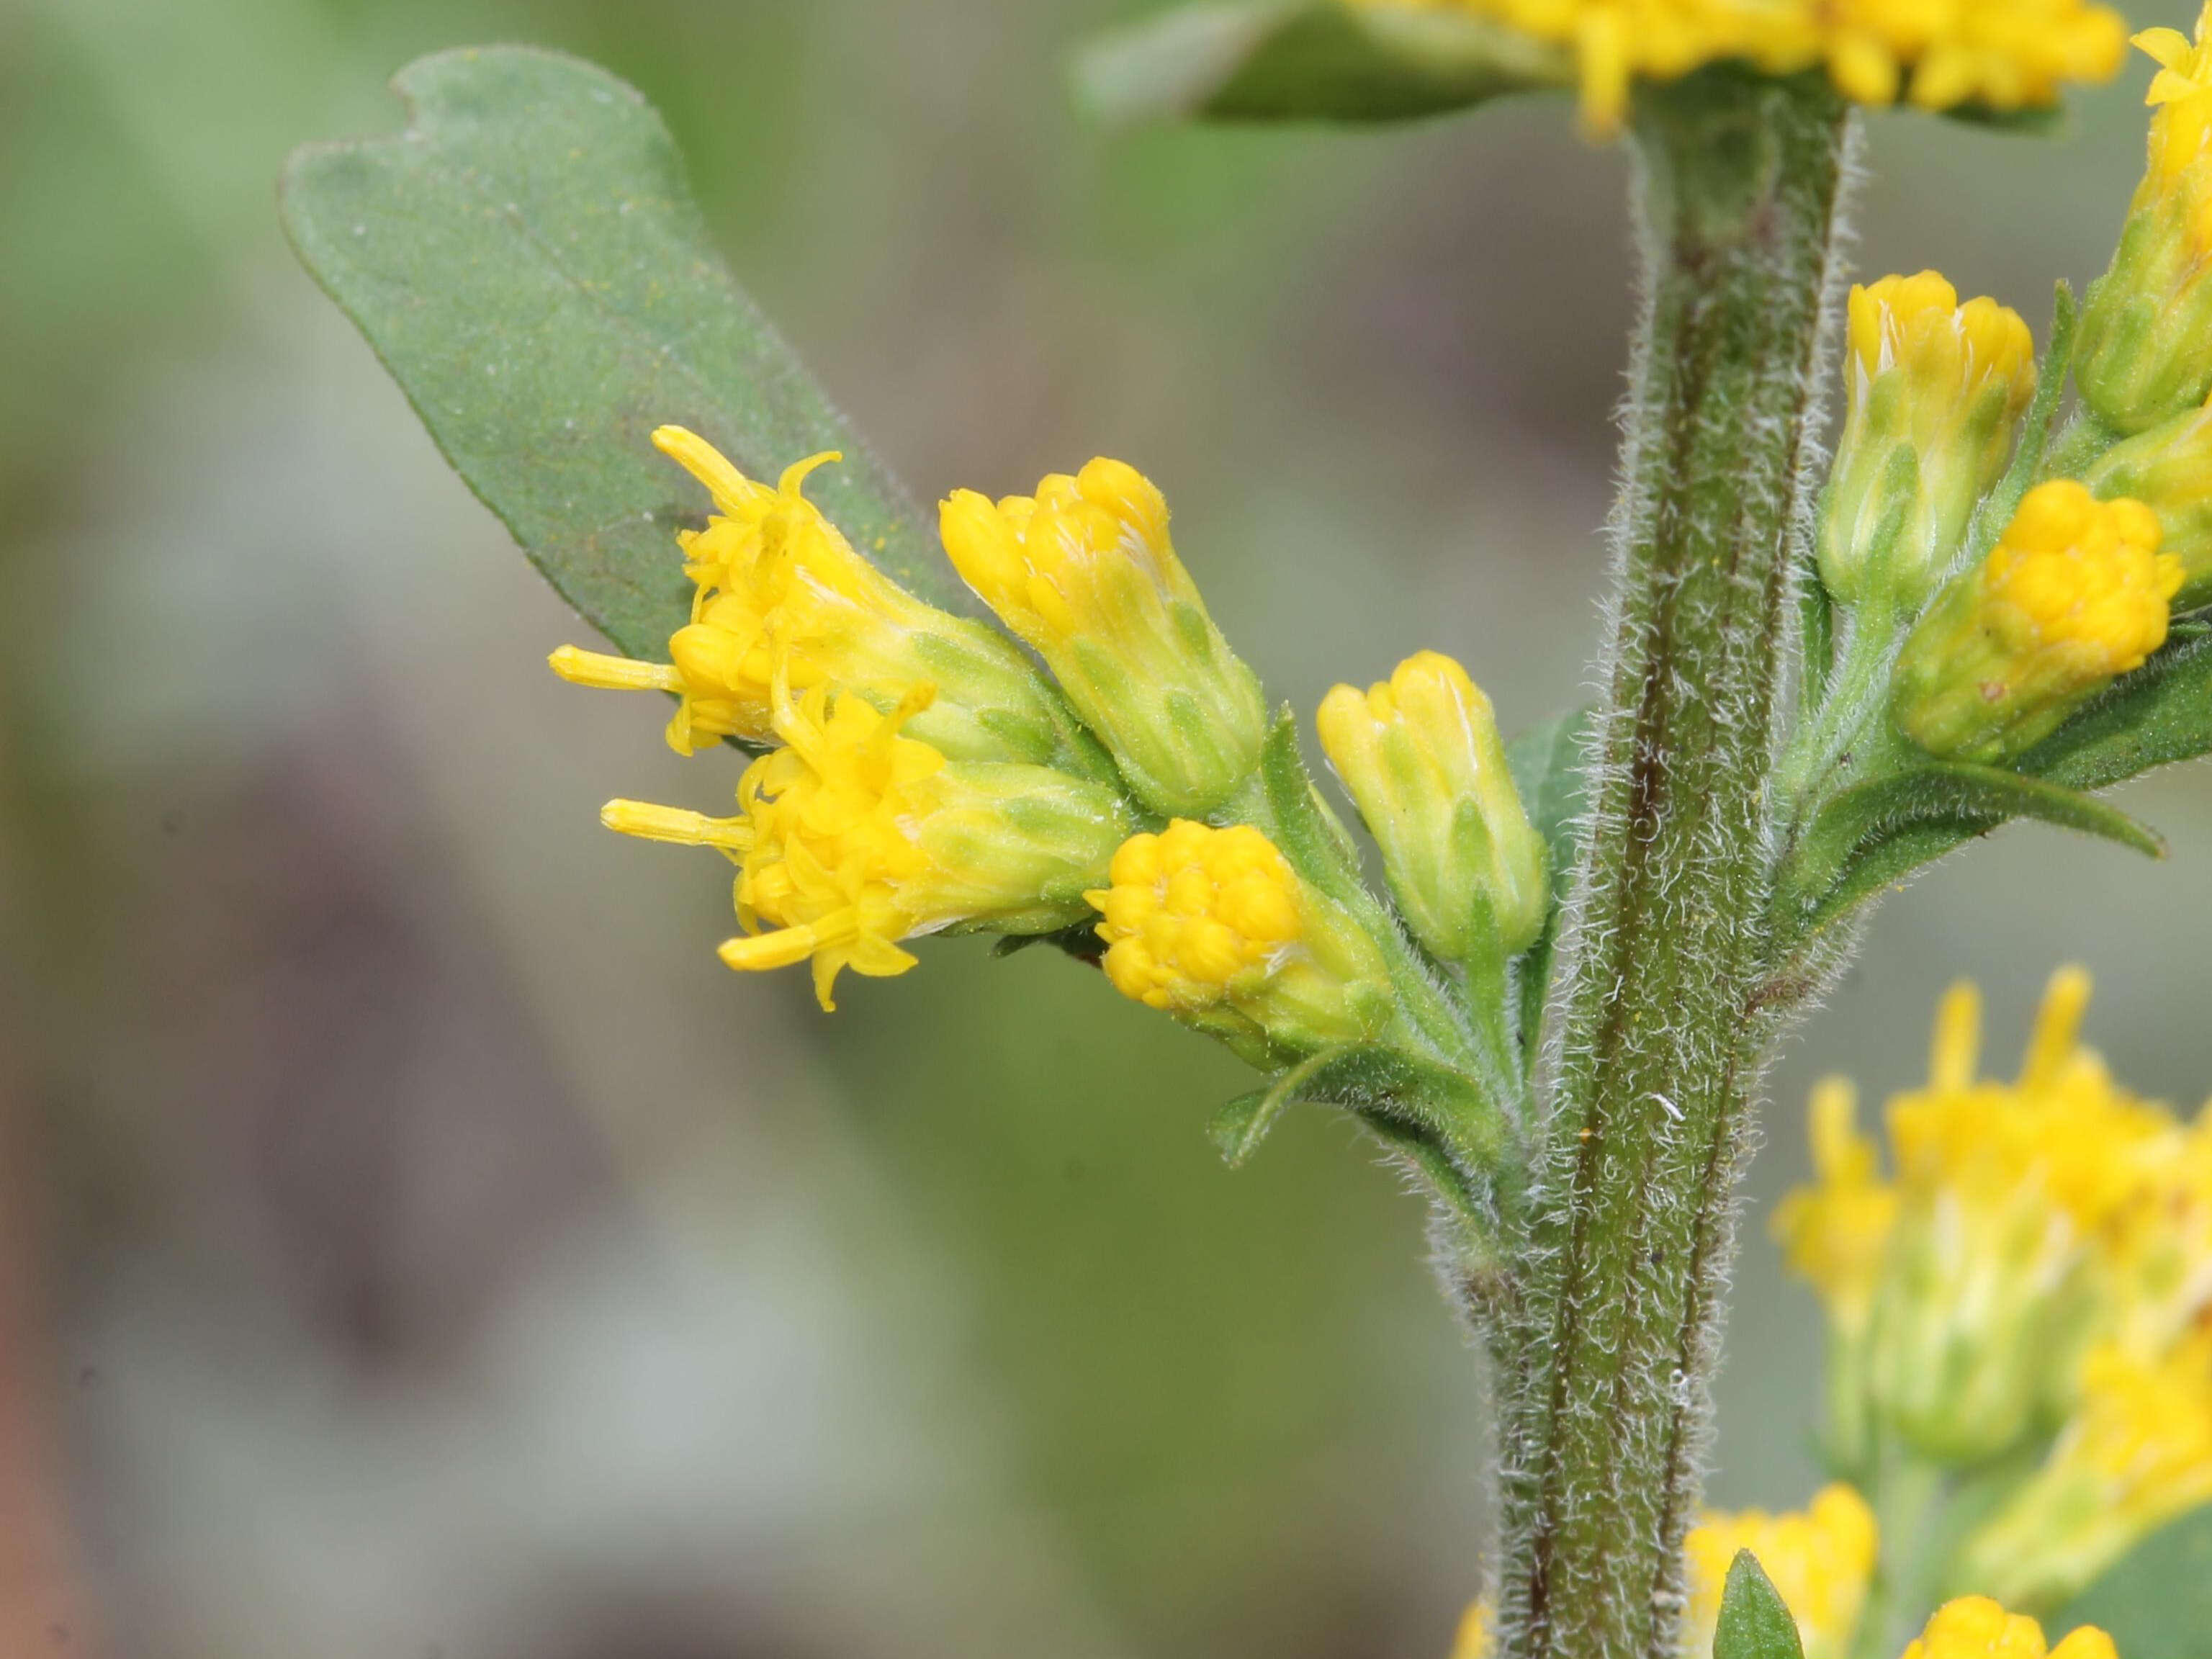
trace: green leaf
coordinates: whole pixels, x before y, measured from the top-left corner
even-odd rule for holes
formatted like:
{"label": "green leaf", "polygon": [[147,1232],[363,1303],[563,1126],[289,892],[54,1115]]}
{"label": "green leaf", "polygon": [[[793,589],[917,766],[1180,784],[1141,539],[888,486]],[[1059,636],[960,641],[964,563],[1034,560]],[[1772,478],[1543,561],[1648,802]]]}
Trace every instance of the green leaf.
{"label": "green leaf", "polygon": [[690,595],[672,532],[704,514],[705,494],[648,442],[656,425],[684,424],[711,441],[750,476],[773,481],[786,465],[825,449],[842,450],[846,462],[813,475],[809,492],[858,547],[897,579],[935,599],[945,597],[925,520],[899,485],[844,422],[724,268],[708,239],[666,127],[636,91],[593,65],[541,50],[506,47],[453,51],[416,61],[395,79],[410,121],[401,136],[301,148],[289,159],[282,184],[282,218],[298,255],[396,377],[441,451],[556,588],[627,654],[663,659],[669,635],[688,619]]}
{"label": "green leaf", "polygon": [[2201,1507],[2148,1537],[2045,1626],[2054,1641],[2079,1625],[2094,1625],[2111,1634],[2123,1659],[2212,1659],[2212,1507]]}
{"label": "green leaf", "polygon": [[1462,12],[1423,7],[1346,3],[1344,0],[1199,4],[1175,10],[1096,42],[1079,55],[1074,73],[1079,99],[1109,118],[1197,118],[1221,120],[1321,120],[1377,122],[1424,116],[1467,106],[1506,93],[1566,87],[1574,80],[1570,56],[1526,35]]}
{"label": "green leaf", "polygon": [[1751,1551],[1739,1550],[1728,1572],[1712,1650],[1713,1659],[1802,1659],[1802,1649],[1795,1619]]}
{"label": "green leaf", "polygon": [[1318,791],[1300,753],[1297,718],[1286,706],[1280,710],[1263,744],[1259,771],[1267,820],[1264,827],[1298,872],[1326,893],[1368,919],[1379,921],[1382,912],[1360,878],[1358,850],[1345,826]]}
{"label": "green leaf", "polygon": [[1931,857],[2010,818],[2028,817],[2113,840],[2154,857],[2164,856],[2164,843],[2156,833],[2103,801],[2049,781],[1968,763],[1929,761],[1843,790],[1824,807],[1803,836],[1785,878],[1785,893],[1821,921],[1839,914]]}
{"label": "green leaf", "polygon": [[1577,855],[1574,827],[1587,802],[1587,780],[1583,765],[1595,727],[1596,711],[1587,708],[1566,713],[1516,736],[1507,748],[1508,763],[1525,812],[1546,841],[1552,904],[1542,934],[1522,957],[1519,984],[1523,1048],[1533,1053],[1537,1042],[1559,918]]}
{"label": "green leaf", "polygon": [[1442,1154],[1449,1164],[1454,1151],[1481,1165],[1494,1162],[1504,1143],[1504,1121],[1472,1080],[1453,1071],[1382,1043],[1353,1043],[1327,1049],[1279,1073],[1263,1087],[1232,1100],[1218,1109],[1209,1124],[1208,1134],[1231,1168],[1244,1164],[1287,1107],[1303,1101],[1349,1109],[1395,1144],[1411,1137]]}

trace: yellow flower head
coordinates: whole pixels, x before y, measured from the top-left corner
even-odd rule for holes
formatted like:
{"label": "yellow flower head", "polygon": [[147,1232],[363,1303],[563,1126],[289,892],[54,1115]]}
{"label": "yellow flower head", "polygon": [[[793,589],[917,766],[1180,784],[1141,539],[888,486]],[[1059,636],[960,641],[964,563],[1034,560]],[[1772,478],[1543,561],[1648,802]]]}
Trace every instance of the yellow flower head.
{"label": "yellow flower head", "polygon": [[1930,1618],[1923,1633],[1908,1646],[1902,1659],[2117,1659],[2111,1637],[2093,1626],[2078,1627],[2052,1649],[2047,1649],[2041,1626],[2032,1618],[2008,1613],[1997,1601],[1975,1595],[1948,1602]]}
{"label": "yellow flower head", "polygon": [[1971,984],[1953,987],[1939,1013],[1929,1085],[1896,1097],[1887,1109],[1894,1181],[1880,1178],[1872,1146],[1856,1133],[1847,1087],[1827,1083],[1816,1098],[1814,1136],[1820,1183],[1788,1196],[1776,1219],[1795,1267],[1822,1288],[1832,1324],[1830,1449],[1848,1462],[1865,1452],[1869,1425],[1880,1423],[1931,1461],[1971,1462],[2015,1446],[2051,1413],[2071,1408],[2084,1337],[2123,1327],[2166,1334],[2212,1299],[2212,1180],[2196,1221],[2165,1197],[2190,1164],[2171,1114],[2122,1090],[2077,1036],[2091,988],[2080,969],[2054,975],[2018,1079],[2009,1085],[1978,1077],[1980,1000]]}
{"label": "yellow flower head", "polygon": [[1844,1659],[1851,1647],[1878,1555],[1878,1533],[1875,1513],[1854,1488],[1838,1482],[1822,1490],[1806,1510],[1776,1514],[1758,1510],[1708,1513],[1684,1540],[1690,1597],[1684,1651],[1695,1656],[1711,1654],[1729,1565],[1741,1549],[1751,1550],[1797,1624],[1806,1659]]}
{"label": "yellow flower head", "polygon": [[1085,719],[1106,741],[1138,795],[1163,814],[1210,811],[1255,770],[1266,728],[1266,708],[1257,680],[1230,649],[1170,542],[1166,503],[1152,482],[1124,463],[1097,458],[1075,475],[1049,475],[1032,496],[1009,496],[995,504],[975,491],[957,491],[940,506],[940,530],[947,552],[963,579],[1009,628],[1039,652]]}
{"label": "yellow flower head", "polygon": [[1893,689],[1893,709],[1905,733],[1929,753],[1978,761],[2001,761],[2031,747],[2114,677],[2138,667],[2166,639],[2172,602],[2185,577],[2179,561],[2159,551],[2161,533],[2155,513],[2130,498],[2100,501],[2080,482],[2056,479],[2030,490],[1995,548],[1978,568],[1953,579],[1913,629],[1900,655]]}
{"label": "yellow flower head", "polygon": [[1425,651],[1401,663],[1389,680],[1361,691],[1340,684],[1323,699],[1316,720],[1322,744],[1382,850],[1389,882],[1409,925],[1425,945],[1448,961],[1467,959],[1488,939],[1510,955],[1533,943],[1541,930],[1547,909],[1547,849],[1522,808],[1489,700],[1452,658]]}
{"label": "yellow flower head", "polygon": [[2098,415],[2123,431],[2137,432],[2195,408],[2212,387],[2212,345],[2203,336],[2212,313],[2212,285],[2204,281],[2212,238],[2212,6],[2198,18],[2194,41],[2171,28],[2149,29],[2134,41],[2160,64],[2146,100],[2151,106],[2146,172],[2131,203],[2111,269],[2091,288],[2082,319],[2074,370],[2083,396]]}
{"label": "yellow flower head", "polygon": [[1960,304],[1953,284],[1932,270],[1852,288],[1850,301],[1846,423],[1822,507],[1820,553],[1822,580],[1837,599],[1855,604],[1879,592],[1907,614],[1918,605],[1960,546],[1977,504],[2002,474],[2021,418],[2032,398],[2036,380],[2033,337],[2018,313],[1984,296]]}
{"label": "yellow flower head", "polygon": [[733,969],[768,969],[812,958],[817,996],[828,1010],[839,972],[896,975],[915,964],[897,941],[961,925],[1025,934],[1067,927],[1085,913],[1081,893],[1102,872],[1129,826],[1120,801],[1105,789],[1043,767],[1016,763],[955,762],[900,729],[929,702],[925,687],[886,716],[860,697],[817,687],[796,702],[777,684],[774,732],[785,745],[753,762],[738,783],[738,817],[725,820],[625,799],[609,802],[602,816],[609,827],[645,838],[718,848],[739,866],[734,900],[746,934],[723,944],[720,957]]}
{"label": "yellow flower head", "polygon": [[1264,1036],[1291,1048],[1306,1048],[1372,1035],[1389,1012],[1387,974],[1373,941],[1299,877],[1265,834],[1248,824],[1222,829],[1179,818],[1161,833],[1132,836],[1112,857],[1109,887],[1085,895],[1104,918],[1097,931],[1107,946],[1103,967],[1121,994],[1248,1045]]}
{"label": "yellow flower head", "polygon": [[2014,1600],[2057,1605],[2083,1590],[2151,1531],[2212,1499],[2212,1328],[2199,1328],[2154,1359],[2131,1355],[2116,1342],[2093,1350],[2082,1369],[2080,1403],[2043,1466],[1967,1543],[1960,1571]]}
{"label": "yellow flower head", "polygon": [[703,530],[677,532],[695,590],[690,621],[670,638],[670,665],[648,664],[562,647],[550,660],[563,678],[592,686],[673,691],[681,701],[666,732],[672,747],[688,755],[730,736],[761,744],[774,739],[773,683],[780,672],[799,692],[825,685],[854,691],[886,714],[926,683],[939,695],[915,720],[915,732],[956,758],[1049,760],[1058,740],[1053,696],[1017,649],[981,623],[954,617],[914,599],[860,557],[802,491],[808,474],[840,456],[830,451],[787,467],[774,489],[748,478],[701,437],[673,426],[657,428],[653,442],[708,488],[716,509]]}
{"label": "yellow flower head", "polygon": [[2051,105],[2069,82],[2103,82],[2117,72],[2124,54],[2125,26],[2116,11],[2080,0],[1413,0],[1486,17],[1574,52],[1586,127],[1602,135],[1620,125],[1635,79],[1675,79],[1711,62],[1735,59],[1770,74],[1790,74],[1824,63],[1838,90],[1859,102],[1887,105],[1904,97],[1923,109],[1973,104],[2008,110]]}
{"label": "yellow flower head", "polygon": [[2128,497],[2141,501],[2157,514],[2161,531],[2160,552],[2172,555],[2182,567],[2185,580],[2172,604],[2176,611],[2193,610],[2212,599],[2212,404],[2191,410],[2115,445],[2091,465],[2082,480],[2101,499]]}

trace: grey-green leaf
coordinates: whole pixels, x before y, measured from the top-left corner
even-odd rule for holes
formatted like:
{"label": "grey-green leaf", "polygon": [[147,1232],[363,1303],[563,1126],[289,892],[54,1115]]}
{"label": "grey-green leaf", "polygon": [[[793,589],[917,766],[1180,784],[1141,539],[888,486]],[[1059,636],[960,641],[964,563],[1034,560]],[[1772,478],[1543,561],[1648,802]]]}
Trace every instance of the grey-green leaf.
{"label": "grey-green leaf", "polygon": [[2110,1633],[2124,1659],[2212,1659],[2212,1505],[2198,1509],[2149,1536],[2045,1626],[2054,1641],[2080,1625],[2094,1625]]}
{"label": "grey-green leaf", "polygon": [[627,654],[662,659],[669,634],[688,619],[690,595],[672,532],[704,515],[705,493],[650,446],[649,433],[663,422],[691,427],[750,475],[772,481],[787,464],[825,449],[842,450],[845,462],[814,474],[809,492],[860,550],[918,591],[945,599],[925,521],[901,487],[852,432],[727,272],[710,242],[665,125],[636,91],[598,67],[550,52],[502,46],[447,52],[412,63],[395,79],[410,121],[398,137],[303,147],[289,159],[281,191],[283,223],[301,258],[394,374],[446,457],[559,592]]}
{"label": "grey-green leaf", "polygon": [[1342,0],[1260,0],[1255,3],[1207,3],[1174,10],[1094,43],[1079,55],[1075,71],[1079,95],[1088,106],[1111,118],[1196,118],[1220,120],[1321,120],[1377,122],[1431,115],[1512,92],[1562,88],[1573,82],[1571,61],[1565,52],[1486,20],[1450,9],[1350,4]]}
{"label": "grey-green leaf", "polygon": [[1802,1659],[1802,1649],[1796,1625],[1789,1609],[1750,1550],[1737,1553],[1727,1576],[1714,1638],[1713,1659]]}

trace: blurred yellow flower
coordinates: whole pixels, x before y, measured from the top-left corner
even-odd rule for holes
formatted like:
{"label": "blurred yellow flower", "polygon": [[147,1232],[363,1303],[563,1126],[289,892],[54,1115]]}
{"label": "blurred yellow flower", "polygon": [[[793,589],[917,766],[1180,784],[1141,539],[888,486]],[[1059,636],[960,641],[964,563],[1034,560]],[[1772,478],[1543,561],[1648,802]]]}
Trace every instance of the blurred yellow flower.
{"label": "blurred yellow flower", "polygon": [[[1596,132],[1618,127],[1634,79],[1674,79],[1711,62],[1740,59],[1769,74],[1785,75],[1824,64],[1838,90],[1855,100],[1881,105],[1904,100],[1931,110],[1974,103],[2002,111],[2051,105],[2069,82],[2103,82],[2117,72],[2124,52],[2125,26],[2117,11],[2079,0],[1954,0],[1938,6],[1923,0],[1410,0],[1470,12],[1574,52],[1585,122]],[[1409,3],[1409,0],[1365,0],[1366,3]]]}
{"label": "blurred yellow flower", "polygon": [[739,816],[726,820],[627,799],[609,802],[602,815],[609,827],[647,839],[716,848],[739,866],[734,899],[745,933],[722,945],[720,957],[733,969],[769,969],[812,959],[817,995],[831,1010],[835,981],[844,969],[874,976],[902,974],[916,963],[897,941],[961,924],[1031,933],[1072,925],[1085,913],[1082,891],[1100,877],[1130,825],[1118,798],[1102,787],[1026,763],[956,763],[900,729],[930,698],[924,686],[887,716],[860,697],[817,687],[794,702],[780,682],[775,689],[775,732],[786,744],[750,765],[738,785]]}
{"label": "blurred yellow flower", "polygon": [[2053,1649],[2047,1649],[2041,1626],[2032,1618],[2008,1613],[1996,1601],[1976,1595],[1948,1602],[1930,1618],[1923,1634],[1908,1646],[1902,1659],[2116,1659],[2111,1637],[2094,1626],[2079,1626]]}
{"label": "blurred yellow flower", "polygon": [[1771,1514],[1759,1510],[1708,1513],[1684,1541],[1690,1595],[1683,1651],[1691,1656],[1710,1656],[1729,1565],[1740,1550],[1750,1549],[1796,1622],[1806,1659],[1845,1659],[1857,1628],[1878,1556],[1878,1529],[1874,1512],[1853,1486],[1837,1482],[1820,1491],[1806,1510]]}

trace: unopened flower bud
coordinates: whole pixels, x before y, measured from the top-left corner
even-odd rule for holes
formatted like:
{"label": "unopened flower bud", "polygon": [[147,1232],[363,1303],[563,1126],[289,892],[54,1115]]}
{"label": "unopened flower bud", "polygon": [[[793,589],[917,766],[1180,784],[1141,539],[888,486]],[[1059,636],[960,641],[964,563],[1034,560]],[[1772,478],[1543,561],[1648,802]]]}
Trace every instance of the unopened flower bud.
{"label": "unopened flower bud", "polygon": [[2147,170],[2132,201],[2110,270],[2089,289],[2073,368],[2083,399],[2098,416],[2124,432],[2138,432],[2199,406],[2212,388],[2212,43],[2207,40],[2207,16],[2200,16],[2194,42],[2169,27],[2146,31],[2135,41],[2161,64],[2146,100],[2157,107],[2149,125]]}
{"label": "unopened flower bud", "polygon": [[1529,945],[1542,931],[1548,902],[1546,844],[1524,814],[1488,699],[1452,658],[1425,651],[1400,664],[1389,680],[1361,691],[1340,684],[1323,698],[1316,719],[1321,744],[1381,848],[1389,884],[1409,926],[1426,946],[1447,961],[1468,958],[1492,933],[1509,955]]}
{"label": "unopened flower bud", "polygon": [[659,428],[653,442],[708,489],[716,509],[703,530],[678,532],[687,575],[696,584],[691,621],[671,637],[668,665],[640,662],[562,646],[550,660],[562,678],[599,688],[671,691],[680,699],[666,732],[671,747],[688,755],[730,736],[763,744],[775,741],[772,684],[780,670],[797,693],[823,685],[856,694],[887,714],[923,684],[937,695],[910,718],[911,735],[957,760],[1050,761],[1058,747],[1061,720],[1055,696],[1018,648],[983,623],[951,615],[911,596],[868,563],[801,492],[805,476],[836,454],[817,455],[787,468],[774,489],[748,478],[703,440],[678,427]]}
{"label": "unopened flower bud", "polygon": [[1267,720],[1258,680],[1230,649],[1170,543],[1166,503],[1154,484],[1126,464],[1098,458],[1074,475],[1048,475],[1033,496],[1012,496],[994,503],[975,491],[957,491],[940,505],[940,528],[946,550],[963,579],[1010,629],[1039,652],[1087,724],[1103,738],[1139,798],[1162,813],[1203,813],[1219,805],[1256,767]]}
{"label": "unopened flower bud", "polygon": [[1374,1036],[1389,1018],[1393,999],[1385,963],[1376,944],[1338,905],[1302,880],[1263,832],[1248,824],[1222,829],[1178,818],[1160,833],[1132,836],[1112,857],[1109,887],[1085,895],[1104,918],[1097,931],[1108,945],[1103,967],[1122,994],[1221,1036],[1249,1057],[1307,1051]]}
{"label": "unopened flower bud", "polygon": [[2127,497],[2140,501],[2156,514],[2161,531],[2160,550],[2179,560],[2185,580],[2172,605],[2176,612],[2194,609],[2212,600],[2212,406],[2194,410],[2116,445],[2096,460],[2083,475],[2083,482],[2101,499]]}
{"label": "unopened flower bud", "polygon": [[2032,747],[2113,678],[2139,666],[2166,638],[2170,603],[2184,580],[2179,561],[2159,552],[2160,527],[2152,509],[2131,499],[2099,501],[2078,482],[2058,479],[2032,489],[1982,565],[1952,578],[1908,636],[1893,673],[1891,709],[1905,736],[1933,755],[1981,762],[2000,762]]}
{"label": "unopened flower bud", "polygon": [[1933,270],[1853,288],[1850,297],[1846,423],[1820,509],[1819,554],[1821,580],[1835,599],[1850,605],[1881,596],[1906,615],[1917,609],[1962,544],[1975,507],[2002,474],[2036,381],[2033,337],[2018,313],[1985,297],[1960,304],[1954,286]]}

